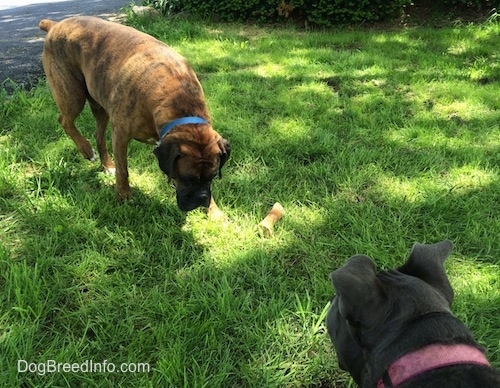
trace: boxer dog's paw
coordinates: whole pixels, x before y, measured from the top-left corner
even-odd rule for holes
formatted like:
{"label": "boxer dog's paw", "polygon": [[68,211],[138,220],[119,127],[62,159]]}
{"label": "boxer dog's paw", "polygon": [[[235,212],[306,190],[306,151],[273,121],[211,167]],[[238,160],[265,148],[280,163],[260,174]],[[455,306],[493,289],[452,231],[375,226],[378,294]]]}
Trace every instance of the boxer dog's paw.
{"label": "boxer dog's paw", "polygon": [[92,154],[90,158],[87,158],[92,162],[98,161],[97,160],[98,157],[94,149],[92,147]]}
{"label": "boxer dog's paw", "polygon": [[98,156],[94,149],[92,148],[88,142],[87,143],[82,145],[83,146],[78,146],[78,148],[81,153],[84,157],[86,159],[92,162],[96,161]]}
{"label": "boxer dog's paw", "polygon": [[230,221],[226,214],[218,208],[214,209],[207,208],[207,216],[210,221],[213,221],[223,225],[226,226],[230,224]]}
{"label": "boxer dog's paw", "polygon": [[104,167],[104,173],[107,175],[111,176],[115,176],[116,174],[116,168],[114,167]]}
{"label": "boxer dog's paw", "polygon": [[105,174],[111,176],[115,176],[116,174],[116,169],[114,163],[111,161],[102,164],[102,167]]}
{"label": "boxer dog's paw", "polygon": [[131,197],[130,192],[117,192],[116,194],[118,202],[121,203],[131,202]]}

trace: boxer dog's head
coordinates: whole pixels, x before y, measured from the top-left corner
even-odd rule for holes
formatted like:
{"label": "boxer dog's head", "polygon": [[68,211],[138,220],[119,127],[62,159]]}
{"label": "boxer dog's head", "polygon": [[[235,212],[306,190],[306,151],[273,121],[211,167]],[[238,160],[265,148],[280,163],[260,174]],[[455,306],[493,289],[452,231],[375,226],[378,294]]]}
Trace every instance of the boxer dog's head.
{"label": "boxer dog's head", "polygon": [[161,169],[175,185],[177,202],[179,208],[183,211],[190,211],[198,207],[208,207],[211,199],[211,182],[216,175],[221,176],[221,170],[230,155],[230,148],[229,143],[214,131],[212,129],[207,133],[211,136],[193,136],[189,132],[177,133],[167,136],[154,151]]}

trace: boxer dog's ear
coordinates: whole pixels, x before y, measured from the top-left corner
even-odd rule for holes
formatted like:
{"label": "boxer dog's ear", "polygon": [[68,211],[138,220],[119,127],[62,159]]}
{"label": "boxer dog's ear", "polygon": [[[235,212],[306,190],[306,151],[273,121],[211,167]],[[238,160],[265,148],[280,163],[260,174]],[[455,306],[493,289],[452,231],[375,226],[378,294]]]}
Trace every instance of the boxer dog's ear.
{"label": "boxer dog's ear", "polygon": [[352,324],[355,325],[361,322],[363,313],[368,305],[374,306],[382,296],[383,290],[379,285],[375,265],[369,257],[364,255],[355,255],[349,259],[345,265],[331,273],[331,280],[339,298],[339,313]]}
{"label": "boxer dog's ear", "polygon": [[454,295],[454,293],[447,276],[444,267],[444,263],[452,251],[453,246],[450,240],[445,240],[435,244],[427,244],[415,243],[413,247],[406,263],[397,270],[403,273],[419,278],[430,285],[442,294],[451,306]]}
{"label": "boxer dog's ear", "polygon": [[159,166],[163,172],[167,175],[169,179],[175,178],[173,176],[176,162],[181,155],[180,149],[177,143],[168,142],[164,142],[155,148],[153,152],[157,158],[159,163]]}
{"label": "boxer dog's ear", "polygon": [[221,153],[220,152],[219,167],[219,178],[222,178],[222,171],[221,173],[222,168],[228,159],[230,155],[231,151],[231,148],[228,141],[226,139],[222,138],[218,141],[218,145],[220,149]]}

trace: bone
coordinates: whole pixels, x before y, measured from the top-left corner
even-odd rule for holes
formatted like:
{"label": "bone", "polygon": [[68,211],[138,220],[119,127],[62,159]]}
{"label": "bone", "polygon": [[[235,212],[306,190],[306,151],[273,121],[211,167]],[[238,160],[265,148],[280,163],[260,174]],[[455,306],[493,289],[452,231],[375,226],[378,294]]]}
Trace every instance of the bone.
{"label": "bone", "polygon": [[275,223],[281,219],[283,215],[284,211],[283,207],[280,203],[276,202],[266,216],[258,225],[258,229],[261,236],[266,237],[272,237]]}

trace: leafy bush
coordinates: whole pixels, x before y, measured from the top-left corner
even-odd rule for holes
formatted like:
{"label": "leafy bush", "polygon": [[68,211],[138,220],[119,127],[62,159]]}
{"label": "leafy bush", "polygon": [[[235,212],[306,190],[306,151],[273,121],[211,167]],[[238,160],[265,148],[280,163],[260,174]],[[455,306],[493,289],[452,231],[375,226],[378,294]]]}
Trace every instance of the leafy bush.
{"label": "leafy bush", "polygon": [[221,21],[243,21],[274,22],[287,19],[306,21],[312,25],[325,26],[383,20],[394,16],[405,5],[410,4],[411,0],[302,0],[144,0],[144,4],[152,5],[160,9],[163,14],[170,14],[174,11],[187,11],[196,16],[214,18]]}
{"label": "leafy bush", "polygon": [[159,10],[164,15],[171,15],[182,11],[182,0],[143,0],[143,5],[150,5]]}
{"label": "leafy bush", "polygon": [[253,20],[263,22],[276,21],[278,14],[278,8],[280,0],[202,0],[183,0],[183,8],[196,15],[204,17],[212,17],[222,21],[246,21]]}
{"label": "leafy bush", "polygon": [[310,1],[306,0],[291,0],[291,3],[294,8],[302,9],[307,17],[307,20],[313,24],[323,26],[330,26],[338,24],[342,24],[357,23],[367,21],[375,21],[384,20],[394,16],[405,5],[410,4],[411,0],[319,0]]}

